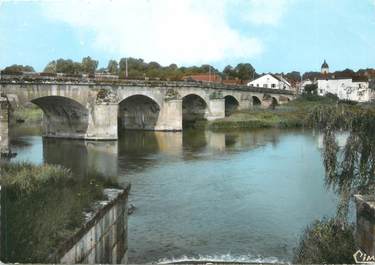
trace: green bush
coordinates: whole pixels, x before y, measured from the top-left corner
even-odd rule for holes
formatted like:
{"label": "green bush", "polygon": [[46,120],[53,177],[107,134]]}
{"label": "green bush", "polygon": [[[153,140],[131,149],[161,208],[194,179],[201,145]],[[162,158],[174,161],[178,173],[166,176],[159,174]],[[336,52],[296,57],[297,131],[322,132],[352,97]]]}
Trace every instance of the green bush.
{"label": "green bush", "polygon": [[342,225],[333,218],[329,219],[325,219],[316,221],[311,225],[306,228],[297,248],[294,255],[293,263],[308,264],[316,264],[320,263],[331,264],[341,264],[345,263],[349,264],[354,263],[353,256],[356,250],[354,236],[354,227],[351,225]]}

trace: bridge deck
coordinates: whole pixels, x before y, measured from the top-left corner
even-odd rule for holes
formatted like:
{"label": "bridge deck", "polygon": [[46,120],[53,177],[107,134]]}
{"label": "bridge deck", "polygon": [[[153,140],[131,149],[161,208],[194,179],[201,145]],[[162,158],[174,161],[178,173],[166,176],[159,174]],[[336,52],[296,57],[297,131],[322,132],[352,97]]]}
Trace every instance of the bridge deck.
{"label": "bridge deck", "polygon": [[132,87],[136,86],[145,87],[158,87],[156,88],[165,87],[171,87],[175,88],[182,87],[190,87],[192,88],[197,87],[205,89],[232,90],[239,91],[280,94],[291,95],[295,94],[293,91],[267,88],[242,85],[228,85],[220,83],[193,81],[171,81],[149,80],[138,80],[116,79],[105,79],[65,77],[54,77],[36,76],[36,77],[12,75],[2,75],[0,78],[0,84],[58,84],[65,85],[69,84],[82,85],[107,86],[125,86]]}

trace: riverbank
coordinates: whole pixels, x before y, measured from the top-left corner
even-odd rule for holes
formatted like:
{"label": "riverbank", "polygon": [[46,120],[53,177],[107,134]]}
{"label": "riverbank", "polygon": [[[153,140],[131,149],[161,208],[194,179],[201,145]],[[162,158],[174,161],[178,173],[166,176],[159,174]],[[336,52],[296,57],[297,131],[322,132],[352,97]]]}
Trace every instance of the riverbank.
{"label": "riverbank", "polygon": [[29,163],[23,162],[21,163],[5,163],[1,165],[0,179],[1,191],[2,213],[5,213],[2,222],[1,232],[3,237],[2,247],[7,246],[1,252],[0,258],[3,262],[40,263],[45,263],[63,242],[75,234],[86,221],[87,216],[94,211],[96,202],[106,200],[103,190],[107,188],[118,188],[117,184],[111,179],[93,173],[84,178],[76,176],[68,169],[61,166],[48,164],[36,165]]}
{"label": "riverbank", "polygon": [[334,97],[322,97],[313,95],[311,96],[302,96],[286,104],[278,106],[274,109],[267,109],[255,108],[251,110],[238,111],[225,118],[206,122],[197,122],[194,127],[206,128],[212,130],[254,129],[257,128],[296,128],[309,126],[309,116],[317,107],[324,106],[329,106],[341,104],[350,107],[354,106],[352,102],[347,102],[339,101]]}

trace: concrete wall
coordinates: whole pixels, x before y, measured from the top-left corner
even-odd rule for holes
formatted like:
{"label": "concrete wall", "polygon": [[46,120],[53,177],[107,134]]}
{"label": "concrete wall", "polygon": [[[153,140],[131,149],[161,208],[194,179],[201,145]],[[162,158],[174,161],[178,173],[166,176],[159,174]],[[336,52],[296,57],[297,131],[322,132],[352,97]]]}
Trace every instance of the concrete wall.
{"label": "concrete wall", "polygon": [[356,225],[356,238],[357,244],[362,252],[363,252],[369,256],[375,256],[375,196],[371,196],[355,195],[356,209],[356,219],[357,217]]}
{"label": "concrete wall", "polygon": [[105,189],[104,192],[109,197],[109,201],[105,205],[100,207],[95,213],[80,230],[60,247],[56,254],[51,257],[51,262],[69,264],[95,264],[99,263],[112,264],[126,264],[128,252],[127,233],[127,207],[128,195],[130,188],[129,184],[124,190],[114,189]]}

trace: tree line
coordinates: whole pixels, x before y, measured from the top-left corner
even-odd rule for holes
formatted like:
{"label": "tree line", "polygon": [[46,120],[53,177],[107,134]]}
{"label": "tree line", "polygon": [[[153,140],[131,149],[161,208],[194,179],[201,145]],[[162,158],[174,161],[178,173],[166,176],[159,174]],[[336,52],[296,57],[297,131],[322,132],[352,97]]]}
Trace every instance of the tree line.
{"label": "tree line", "polygon": [[[146,77],[174,80],[181,80],[186,76],[211,73],[213,75],[215,74],[220,76],[224,79],[237,79],[241,81],[249,80],[259,76],[256,72],[253,66],[249,63],[240,63],[234,67],[230,65],[226,66],[222,72],[213,66],[208,64],[204,64],[200,66],[191,66],[187,67],[178,65],[173,63],[167,66],[163,66],[154,61],[146,62],[143,59],[130,57],[128,58],[121,58],[119,61],[115,60],[109,60],[107,67],[98,69],[99,62],[89,56],[83,58],[81,62],[77,62],[70,59],[61,59],[54,60],[48,63],[43,70],[43,74],[55,74],[60,73],[68,75],[80,75],[84,74],[93,75],[96,73],[105,73],[119,76],[119,78],[142,79]],[[20,74],[26,72],[35,72],[33,67],[26,65],[11,65],[3,69],[0,73],[7,74]]]}
{"label": "tree line", "polygon": [[[187,76],[199,74],[205,74],[209,73],[218,75],[223,79],[237,79],[242,82],[254,79],[264,74],[258,74],[253,66],[249,63],[240,63],[235,66],[228,65],[221,71],[209,64],[204,64],[200,66],[191,66],[187,67],[178,65],[173,63],[167,66],[161,66],[158,62],[152,61],[147,63],[143,59],[130,57],[128,58],[122,58],[118,61],[113,59],[108,61],[107,67],[98,69],[99,62],[89,56],[82,58],[81,62],[77,62],[70,59],[58,59],[50,62],[44,67],[43,74],[55,74],[60,73],[68,75],[83,75],[81,74],[93,75],[96,73],[106,73],[119,76],[119,78],[138,79],[143,79],[146,77],[153,78],[159,78],[163,80],[180,80]],[[320,72],[307,72],[302,75],[297,71],[293,71],[288,73],[276,73],[281,75],[291,82],[298,82],[302,80],[318,78],[322,75]],[[356,72],[350,69],[346,69],[342,71],[337,71],[330,74],[339,77],[359,77],[364,76],[369,73],[375,75],[375,70],[371,69],[361,69]],[[20,74],[24,72],[35,72],[34,67],[27,65],[18,65],[14,64],[5,68],[0,73],[7,74]],[[126,75],[126,65],[128,70]]]}

